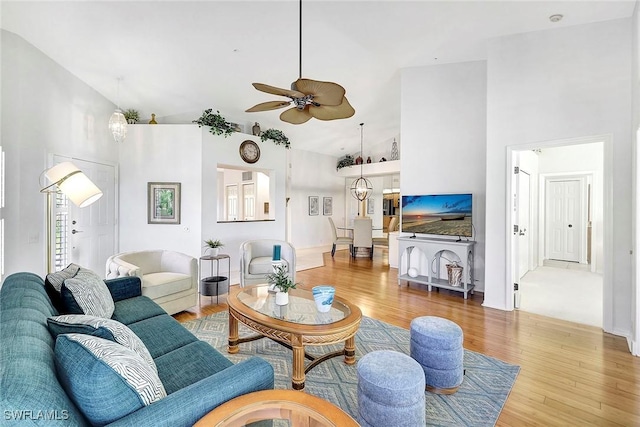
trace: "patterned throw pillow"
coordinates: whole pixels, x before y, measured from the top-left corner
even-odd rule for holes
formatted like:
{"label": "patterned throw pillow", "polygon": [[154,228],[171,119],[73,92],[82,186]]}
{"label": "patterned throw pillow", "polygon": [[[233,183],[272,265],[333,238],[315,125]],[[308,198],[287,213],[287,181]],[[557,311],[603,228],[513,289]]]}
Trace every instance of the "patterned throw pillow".
{"label": "patterned throw pillow", "polygon": [[63,270],[47,274],[45,282],[59,293],[61,292],[62,285],[66,279],[73,278],[78,272],[81,268],[77,264],[71,263],[65,268]]}
{"label": "patterned throw pillow", "polygon": [[63,284],[61,290],[62,301],[67,313],[91,315],[110,319],[113,314],[115,307],[112,296],[108,288],[102,279],[97,274],[90,270],[82,268],[73,278],[66,279]]}
{"label": "patterned throw pillow", "polygon": [[78,334],[64,334],[57,337],[55,348],[55,357],[56,367],[61,383],[68,394],[92,425],[105,425],[123,417],[166,396],[166,391],[156,372],[135,352],[117,343],[93,336]]}
{"label": "patterned throw pillow", "polygon": [[95,336],[116,342],[135,352],[139,355],[157,372],[157,368],[154,361],[145,345],[135,333],[125,325],[115,320],[86,315],[78,315],[72,314],[52,317],[47,319],[49,329],[54,338],[61,334],[75,333]]}

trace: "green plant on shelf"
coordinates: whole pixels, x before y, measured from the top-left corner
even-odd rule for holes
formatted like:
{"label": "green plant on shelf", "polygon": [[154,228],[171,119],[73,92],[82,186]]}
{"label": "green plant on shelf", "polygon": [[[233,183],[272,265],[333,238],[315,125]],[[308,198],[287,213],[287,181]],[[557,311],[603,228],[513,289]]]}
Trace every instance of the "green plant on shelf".
{"label": "green plant on shelf", "polygon": [[210,126],[210,133],[217,135],[222,135],[226,138],[234,132],[236,131],[233,125],[229,122],[221,115],[219,111],[216,111],[216,113],[212,113],[213,109],[205,109],[201,117],[196,120],[192,121],[200,126],[198,127],[206,126]]}
{"label": "green plant on shelf", "polygon": [[204,241],[205,245],[205,247],[212,248],[220,248],[224,247],[224,244],[219,240],[218,240],[209,239]]}
{"label": "green plant on shelf", "polygon": [[267,140],[271,140],[277,145],[284,145],[286,149],[290,149],[290,142],[288,138],[282,131],[275,129],[269,129],[260,134],[261,141],[265,142]]}

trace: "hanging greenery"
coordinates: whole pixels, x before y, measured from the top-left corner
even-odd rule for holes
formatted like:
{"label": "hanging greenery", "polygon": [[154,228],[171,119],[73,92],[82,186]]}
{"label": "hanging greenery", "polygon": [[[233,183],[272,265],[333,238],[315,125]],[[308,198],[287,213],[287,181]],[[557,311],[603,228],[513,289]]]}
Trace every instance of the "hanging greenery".
{"label": "hanging greenery", "polygon": [[210,133],[217,135],[222,135],[226,138],[234,132],[236,131],[231,123],[227,121],[218,111],[214,114],[211,109],[205,109],[201,117],[192,122],[199,125],[199,127],[206,126],[210,126]]}
{"label": "hanging greenery", "polygon": [[338,161],[336,168],[338,170],[342,168],[354,165],[355,163],[353,156],[347,154],[346,156]]}
{"label": "hanging greenery", "polygon": [[275,129],[268,129],[262,133],[260,137],[263,142],[269,139],[273,141],[277,145],[284,145],[286,149],[290,149],[290,141],[282,131]]}

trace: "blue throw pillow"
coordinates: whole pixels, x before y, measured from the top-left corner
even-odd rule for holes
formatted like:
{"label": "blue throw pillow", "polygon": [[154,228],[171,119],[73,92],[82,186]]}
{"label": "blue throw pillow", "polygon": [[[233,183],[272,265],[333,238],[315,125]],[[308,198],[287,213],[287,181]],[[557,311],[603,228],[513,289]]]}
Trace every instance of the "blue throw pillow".
{"label": "blue throw pillow", "polygon": [[69,396],[92,425],[104,425],[115,421],[166,396],[166,392],[156,372],[135,352],[119,344],[97,337],[79,334],[64,334],[57,337],[55,347],[55,360],[57,373],[61,383]]}
{"label": "blue throw pillow", "polygon": [[140,338],[129,328],[125,325],[115,320],[86,315],[79,315],[72,314],[49,317],[47,320],[49,330],[54,338],[61,334],[77,333],[95,336],[116,342],[134,351],[139,355],[157,372],[157,369],[154,361],[148,350]]}
{"label": "blue throw pillow", "polygon": [[106,318],[111,318],[115,308],[114,302],[110,292],[107,286],[104,282],[97,274],[90,270],[81,268],[74,277],[65,279],[61,289],[62,302],[66,312],[74,314],[83,314]]}

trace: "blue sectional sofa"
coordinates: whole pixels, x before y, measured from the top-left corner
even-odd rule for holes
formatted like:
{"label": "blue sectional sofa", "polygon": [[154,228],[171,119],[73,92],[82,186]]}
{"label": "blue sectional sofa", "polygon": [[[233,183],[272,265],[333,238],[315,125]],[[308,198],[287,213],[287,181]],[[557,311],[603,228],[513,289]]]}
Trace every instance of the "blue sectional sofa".
{"label": "blue sectional sofa", "polygon": [[[190,426],[214,408],[235,397],[255,391],[274,388],[274,371],[269,363],[259,358],[252,358],[235,365],[207,343],[200,341],[150,299],[141,295],[141,285],[138,277],[104,280],[116,304],[112,318],[128,326],[144,343],[155,363],[158,375],[166,391],[166,396],[107,424],[111,426]],[[45,287],[43,279],[33,273],[16,273],[6,278],[0,290],[0,409],[0,425],[86,426],[91,424],[66,391],[56,369],[56,343],[47,326],[47,318],[58,315],[58,309],[53,305]],[[98,381],[87,374],[86,385],[94,384]],[[91,402],[99,406],[103,402]]]}

